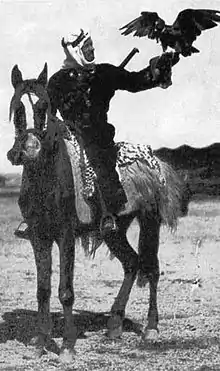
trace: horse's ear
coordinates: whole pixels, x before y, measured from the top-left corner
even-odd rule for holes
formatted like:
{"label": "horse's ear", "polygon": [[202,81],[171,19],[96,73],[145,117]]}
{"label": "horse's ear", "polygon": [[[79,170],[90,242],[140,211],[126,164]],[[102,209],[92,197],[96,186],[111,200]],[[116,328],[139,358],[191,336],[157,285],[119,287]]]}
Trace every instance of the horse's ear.
{"label": "horse's ear", "polygon": [[43,85],[43,87],[46,87],[47,83],[47,79],[48,71],[47,64],[46,62],[42,71],[39,75],[37,79],[37,82],[41,85]]}
{"label": "horse's ear", "polygon": [[23,82],[22,74],[18,67],[18,65],[15,65],[12,70],[11,77],[11,81],[14,88],[15,88],[20,84]]}

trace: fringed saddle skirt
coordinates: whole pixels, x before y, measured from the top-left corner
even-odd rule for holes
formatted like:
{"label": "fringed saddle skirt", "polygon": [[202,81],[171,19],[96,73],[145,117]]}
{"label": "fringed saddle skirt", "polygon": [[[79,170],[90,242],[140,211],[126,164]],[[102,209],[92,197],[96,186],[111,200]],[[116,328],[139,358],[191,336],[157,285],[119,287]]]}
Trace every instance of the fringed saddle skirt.
{"label": "fringed saddle skirt", "polygon": [[[69,132],[68,139],[64,139],[71,164],[73,176],[76,198],[76,208],[79,220],[83,223],[87,223],[91,222],[90,206],[85,202],[94,194],[95,190],[96,174],[90,163],[85,151],[79,143],[75,135]],[[119,142],[116,144],[117,150],[117,162],[116,166],[120,177],[120,168],[131,165],[133,163],[138,160],[145,163],[152,170],[156,171],[162,186],[165,185],[165,179],[163,176],[158,160],[153,154],[151,147],[149,145],[139,144],[135,145],[127,142]],[[82,207],[82,202],[85,205]]]}

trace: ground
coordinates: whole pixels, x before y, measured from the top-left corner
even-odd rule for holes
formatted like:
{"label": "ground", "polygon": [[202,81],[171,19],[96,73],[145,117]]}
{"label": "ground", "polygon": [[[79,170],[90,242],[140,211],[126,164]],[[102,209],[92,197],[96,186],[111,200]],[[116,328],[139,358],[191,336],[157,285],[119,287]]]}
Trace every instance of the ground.
{"label": "ground", "polygon": [[[155,343],[143,344],[137,331],[137,323],[142,324],[146,323],[148,307],[148,287],[141,289],[134,285],[127,308],[123,337],[117,341],[109,341],[105,335],[108,312],[119,289],[122,278],[122,270],[120,264],[116,259],[110,260],[105,245],[100,248],[94,260],[86,259],[79,245],[77,249],[75,276],[75,300],[74,315],[81,332],[76,344],[76,355],[73,364],[66,366],[61,364],[58,357],[52,347],[40,360],[32,359],[32,347],[29,342],[36,330],[36,272],[32,250],[29,242],[16,239],[12,234],[20,219],[20,214],[17,205],[17,195],[12,193],[9,198],[5,193],[0,199],[0,350],[0,370],[15,371],[27,370],[34,371],[59,371],[63,370],[92,371],[143,371],[193,371],[220,370],[220,315],[220,262],[219,255],[220,233],[220,200],[191,202],[188,216],[180,220],[176,233],[170,233],[166,228],[162,228],[160,242],[160,260],[161,274],[158,292],[159,320],[159,340]],[[61,345],[63,318],[57,292],[59,275],[58,251],[55,244],[53,251],[53,270],[51,308],[53,323],[53,337],[56,344]],[[129,232],[129,239],[135,248],[137,244],[138,228],[135,222]]]}

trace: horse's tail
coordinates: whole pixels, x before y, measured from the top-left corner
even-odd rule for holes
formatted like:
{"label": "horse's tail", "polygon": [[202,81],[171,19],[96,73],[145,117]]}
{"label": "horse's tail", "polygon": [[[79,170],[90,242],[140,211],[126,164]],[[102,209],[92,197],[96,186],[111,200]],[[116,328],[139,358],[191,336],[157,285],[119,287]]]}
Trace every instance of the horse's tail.
{"label": "horse's tail", "polygon": [[[148,211],[158,215],[163,223],[173,229],[175,229],[177,224],[177,219],[180,215],[183,186],[181,179],[174,169],[166,163],[157,159],[160,166],[160,173],[154,169],[151,169],[147,163],[139,160],[128,166],[121,167],[120,169],[122,180],[127,196],[130,210],[139,210]],[[160,181],[163,177],[164,182]]]}
{"label": "horse's tail", "polygon": [[168,226],[172,229],[176,229],[178,217],[182,216],[182,203],[184,188],[184,183],[182,179],[179,175],[170,165],[165,162],[158,160],[160,164],[161,170],[163,174],[165,181],[164,189],[160,187],[159,190],[159,209],[162,222]]}

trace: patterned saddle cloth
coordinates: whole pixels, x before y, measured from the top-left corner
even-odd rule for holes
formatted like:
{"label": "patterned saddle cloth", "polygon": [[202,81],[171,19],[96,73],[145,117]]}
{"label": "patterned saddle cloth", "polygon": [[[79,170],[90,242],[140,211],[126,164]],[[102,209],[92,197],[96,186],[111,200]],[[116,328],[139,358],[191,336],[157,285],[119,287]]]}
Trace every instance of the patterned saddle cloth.
{"label": "patterned saddle cloth", "polygon": [[[116,165],[119,169],[125,166],[130,165],[137,160],[141,161],[141,160],[148,164],[149,168],[155,170],[157,173],[161,183],[161,185],[165,185],[165,180],[162,174],[161,170],[160,165],[157,159],[154,155],[150,146],[143,144],[139,144],[135,145],[127,142],[116,142],[117,154],[117,161]],[[75,167],[79,168],[82,182],[81,183],[82,187],[81,191],[84,199],[87,199],[94,195],[95,189],[95,182],[97,177],[95,172],[89,161],[84,149],[80,145],[78,141],[74,135],[70,133],[70,136],[66,142],[68,141],[67,149],[71,159],[75,158],[74,159]]]}

